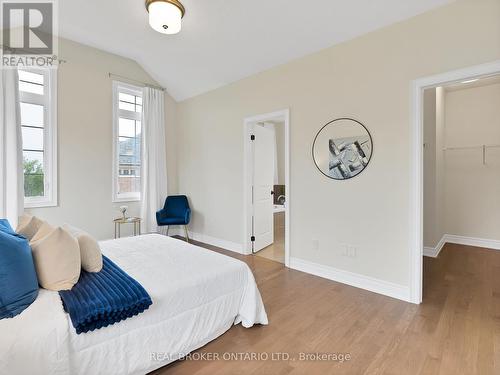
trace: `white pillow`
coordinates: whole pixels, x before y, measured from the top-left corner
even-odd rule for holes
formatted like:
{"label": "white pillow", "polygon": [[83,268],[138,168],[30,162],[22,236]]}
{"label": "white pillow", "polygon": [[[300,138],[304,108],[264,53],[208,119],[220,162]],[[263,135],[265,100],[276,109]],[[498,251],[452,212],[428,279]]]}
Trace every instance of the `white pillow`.
{"label": "white pillow", "polygon": [[80,247],[81,265],[84,270],[88,272],[98,272],[102,270],[103,264],[102,253],[97,241],[90,235],[86,232],[77,228],[71,226],[66,224],[62,227],[76,238]]}
{"label": "white pillow", "polygon": [[22,235],[28,239],[28,241],[31,241],[33,237],[37,232],[41,225],[44,222],[35,216],[27,215],[29,214],[23,214],[19,219],[19,223],[16,229],[17,233]]}
{"label": "white pillow", "polygon": [[55,291],[65,290],[69,290],[77,283],[80,276],[81,268],[80,252],[77,240],[67,231],[60,227],[55,228],[44,222],[40,227],[30,243],[39,283],[43,288]]}

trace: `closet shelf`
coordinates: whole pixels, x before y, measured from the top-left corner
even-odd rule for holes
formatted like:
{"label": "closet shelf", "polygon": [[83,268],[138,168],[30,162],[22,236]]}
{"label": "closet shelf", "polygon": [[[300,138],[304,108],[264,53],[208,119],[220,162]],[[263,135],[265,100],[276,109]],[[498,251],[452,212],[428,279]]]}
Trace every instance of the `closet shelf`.
{"label": "closet shelf", "polygon": [[449,147],[443,148],[443,151],[465,150],[477,149],[481,149],[482,151],[482,159],[483,165],[486,165],[486,153],[487,149],[492,148],[500,148],[500,144],[491,144],[489,145],[483,145],[467,146],[453,147]]}

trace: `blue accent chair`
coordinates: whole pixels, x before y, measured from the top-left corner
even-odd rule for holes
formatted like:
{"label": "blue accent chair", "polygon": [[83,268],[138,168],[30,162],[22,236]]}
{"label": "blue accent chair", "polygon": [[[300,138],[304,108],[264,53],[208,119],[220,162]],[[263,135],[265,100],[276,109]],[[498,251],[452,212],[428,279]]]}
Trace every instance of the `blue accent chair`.
{"label": "blue accent chair", "polygon": [[189,224],[191,215],[191,209],[190,209],[187,197],[184,195],[177,196],[170,196],[166,198],[165,203],[163,209],[159,210],[156,214],[157,224],[160,228],[163,227],[167,227],[166,235],[168,236],[168,232],[171,225],[177,225],[184,226],[185,233],[187,242],[189,242],[189,238],[187,226]]}

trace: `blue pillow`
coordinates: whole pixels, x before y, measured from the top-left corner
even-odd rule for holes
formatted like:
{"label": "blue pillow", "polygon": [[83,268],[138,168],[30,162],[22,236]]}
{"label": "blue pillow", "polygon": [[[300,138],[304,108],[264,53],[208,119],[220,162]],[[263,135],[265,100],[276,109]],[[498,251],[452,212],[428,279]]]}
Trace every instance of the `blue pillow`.
{"label": "blue pillow", "polygon": [[3,220],[0,225],[0,319],[11,318],[19,314],[29,306],[37,298],[38,292],[38,282],[31,251],[28,241],[23,237],[16,234],[12,234],[5,231],[6,226]]}
{"label": "blue pillow", "polygon": [[0,219],[0,231],[12,234],[15,234],[15,232],[12,228],[8,220],[6,219]]}

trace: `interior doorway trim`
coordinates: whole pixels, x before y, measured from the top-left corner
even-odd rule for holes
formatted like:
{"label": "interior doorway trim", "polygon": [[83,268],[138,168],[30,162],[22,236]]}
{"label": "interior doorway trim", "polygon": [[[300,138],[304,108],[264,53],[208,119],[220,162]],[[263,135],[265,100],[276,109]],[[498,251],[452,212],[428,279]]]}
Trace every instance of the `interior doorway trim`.
{"label": "interior doorway trim", "polygon": [[244,150],[244,200],[243,204],[244,210],[243,249],[243,253],[248,255],[252,253],[252,241],[251,243],[252,229],[251,223],[252,215],[252,193],[251,189],[252,179],[252,152],[250,138],[250,132],[252,124],[259,122],[278,120],[284,121],[285,131],[285,190],[286,194],[285,211],[285,266],[289,268],[290,262],[290,209],[291,205],[290,176],[290,109],[286,109],[278,111],[244,118],[243,134]]}
{"label": "interior doorway trim", "polygon": [[410,218],[409,222],[410,244],[410,301],[416,304],[422,303],[423,269],[423,205],[424,201],[423,190],[423,93],[425,89],[460,82],[471,79],[482,78],[493,75],[500,74],[500,60],[492,62],[418,79],[412,82],[410,96],[411,100],[410,143],[411,147],[410,188]]}

